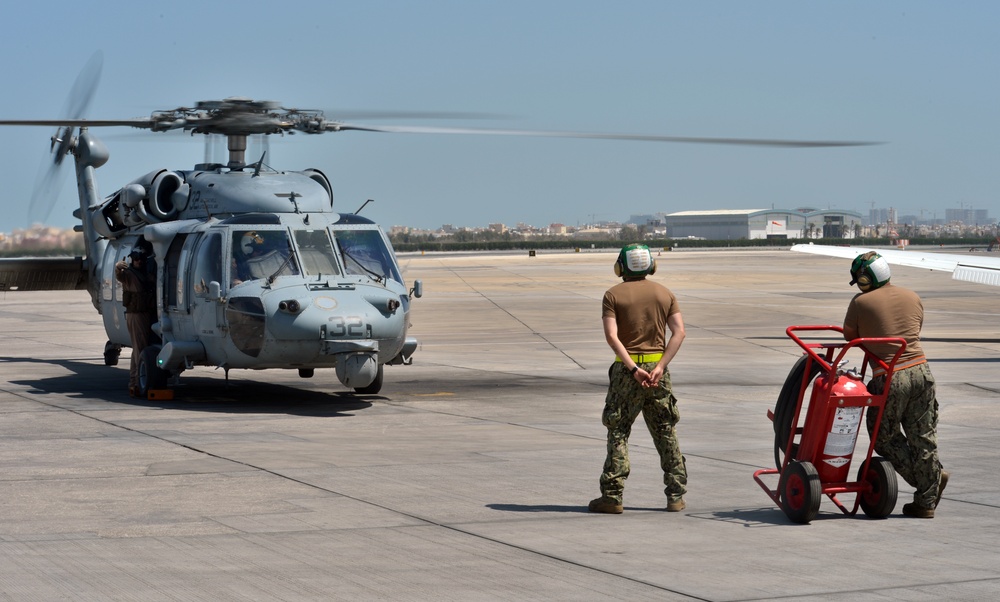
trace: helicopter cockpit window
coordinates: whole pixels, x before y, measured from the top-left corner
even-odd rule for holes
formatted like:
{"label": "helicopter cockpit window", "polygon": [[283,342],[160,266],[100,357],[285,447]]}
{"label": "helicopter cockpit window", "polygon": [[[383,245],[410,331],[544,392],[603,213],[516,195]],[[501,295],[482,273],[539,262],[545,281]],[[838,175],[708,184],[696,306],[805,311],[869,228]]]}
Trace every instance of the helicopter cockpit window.
{"label": "helicopter cockpit window", "polygon": [[327,276],[340,274],[329,234],[326,230],[294,230],[293,234],[298,252],[298,257],[304,274],[312,276]]}
{"label": "helicopter cockpit window", "polygon": [[387,277],[402,283],[402,279],[384,239],[379,230],[335,230],[335,237],[343,258],[347,274],[366,275],[384,281]]}
{"label": "helicopter cockpit window", "polygon": [[287,232],[283,230],[232,230],[233,247],[231,269],[231,285],[236,285],[246,281],[288,275],[299,274],[298,264],[295,259]]}
{"label": "helicopter cockpit window", "polygon": [[208,284],[213,281],[222,282],[222,235],[218,232],[211,232],[200,244],[196,253],[192,282],[193,289],[196,296],[205,297],[208,293]]}

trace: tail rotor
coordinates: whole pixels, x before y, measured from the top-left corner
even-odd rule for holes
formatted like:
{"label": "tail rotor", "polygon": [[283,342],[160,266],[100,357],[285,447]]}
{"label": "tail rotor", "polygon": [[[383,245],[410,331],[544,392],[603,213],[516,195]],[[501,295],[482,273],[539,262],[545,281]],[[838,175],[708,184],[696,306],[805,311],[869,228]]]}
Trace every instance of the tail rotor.
{"label": "tail rotor", "polygon": [[[76,143],[75,128],[71,126],[62,126],[51,138],[49,155],[45,158],[39,170],[29,207],[29,225],[37,223],[45,223],[49,218],[60,194],[65,177],[60,168],[67,155],[71,153]],[[97,89],[103,65],[103,53],[97,50],[81,71],[71,89],[63,110],[65,118],[75,120],[84,118]]]}

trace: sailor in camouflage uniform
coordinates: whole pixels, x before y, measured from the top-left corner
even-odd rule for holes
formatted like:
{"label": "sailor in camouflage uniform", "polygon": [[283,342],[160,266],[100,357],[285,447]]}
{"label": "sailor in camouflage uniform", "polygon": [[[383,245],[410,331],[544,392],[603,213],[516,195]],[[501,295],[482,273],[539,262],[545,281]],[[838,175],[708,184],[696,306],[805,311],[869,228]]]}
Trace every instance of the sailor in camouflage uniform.
{"label": "sailor in camouflage uniform", "polygon": [[[916,293],[889,283],[890,271],[886,260],[873,251],[858,256],[852,263],[850,285],[857,284],[862,292],[855,296],[849,304],[844,323],[843,332],[845,339],[889,337],[905,339],[906,347],[894,369],[874,450],[891,462],[897,473],[915,489],[913,502],[903,505],[903,515],[920,518],[932,518],[948,481],[949,473],[943,470],[938,459],[937,440],[938,404],[935,391],[935,381],[919,342],[919,335],[923,318],[922,304]],[[888,363],[896,353],[899,345],[885,344],[868,344],[867,349]],[[884,372],[876,368],[867,389],[874,394],[883,394],[886,378]],[[874,429],[876,413],[869,412],[867,425],[870,434]]]}
{"label": "sailor in camouflage uniform", "polygon": [[666,287],[645,278],[656,271],[655,263],[647,246],[634,244],[622,248],[615,265],[615,273],[624,281],[605,292],[602,313],[605,337],[617,357],[609,369],[610,383],[601,420],[608,430],[606,458],[600,480],[601,497],[592,500],[588,507],[591,512],[618,514],[623,512],[623,487],[630,471],[627,443],[635,419],[642,413],[659,455],[664,477],[667,511],[675,513],[684,509],[687,478],[686,468],[677,440],[675,426],[679,419],[676,399],[672,391],[667,366],[677,353],[685,336],[684,325],[676,298]]}

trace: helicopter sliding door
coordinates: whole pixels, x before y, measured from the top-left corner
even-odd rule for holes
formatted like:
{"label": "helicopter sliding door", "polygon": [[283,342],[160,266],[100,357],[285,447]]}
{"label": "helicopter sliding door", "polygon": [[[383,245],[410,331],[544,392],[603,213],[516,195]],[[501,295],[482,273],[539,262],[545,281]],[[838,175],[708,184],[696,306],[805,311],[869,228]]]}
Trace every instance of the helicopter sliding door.
{"label": "helicopter sliding door", "polygon": [[189,315],[193,326],[193,330],[201,338],[222,336],[224,329],[224,305],[219,302],[218,295],[224,276],[223,265],[224,232],[220,231],[210,231],[196,240],[191,257],[190,274]]}
{"label": "helicopter sliding door", "polygon": [[191,273],[188,266],[197,237],[182,233],[175,236],[169,247],[164,268],[165,274],[163,306],[163,313],[168,316],[168,331],[163,333],[164,342],[173,341],[193,340],[194,331],[188,304],[191,286],[189,280]]}
{"label": "helicopter sliding door", "polygon": [[120,245],[108,245],[102,260],[100,272],[102,276],[100,297],[101,303],[101,312],[104,322],[106,332],[110,341],[115,344],[130,346],[131,340],[127,328],[122,301],[121,285],[115,278],[115,265],[118,261],[127,260],[132,244],[122,244]]}
{"label": "helicopter sliding door", "polygon": [[166,259],[164,291],[164,312],[169,318],[169,334],[165,333],[165,341],[196,341],[206,337],[220,336],[222,311],[218,298],[210,298],[214,282],[217,291],[223,278],[223,259],[222,254],[224,234],[218,230],[205,233],[178,234],[171,243]]}

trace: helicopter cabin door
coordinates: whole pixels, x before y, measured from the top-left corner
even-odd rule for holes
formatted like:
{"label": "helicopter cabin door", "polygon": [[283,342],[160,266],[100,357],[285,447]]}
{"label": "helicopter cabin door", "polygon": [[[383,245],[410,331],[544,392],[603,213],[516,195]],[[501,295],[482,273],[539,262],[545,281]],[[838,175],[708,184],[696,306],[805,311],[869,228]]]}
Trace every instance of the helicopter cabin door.
{"label": "helicopter cabin door", "polygon": [[209,299],[209,292],[212,288],[211,283],[216,283],[216,291],[222,276],[222,232],[210,231],[204,234],[179,235],[172,243],[168,254],[167,280],[165,306],[170,319],[171,333],[167,339],[171,341],[197,341],[207,337],[221,336],[219,319],[221,311],[218,299]]}
{"label": "helicopter cabin door", "polygon": [[131,346],[131,339],[128,332],[123,303],[121,285],[115,278],[115,264],[119,261],[128,261],[132,244],[107,245],[100,272],[102,276],[101,285],[101,312],[108,337],[111,342],[127,346]]}
{"label": "helicopter cabin door", "polygon": [[223,248],[224,232],[212,230],[200,237],[196,242],[190,261],[190,291],[188,297],[191,318],[194,328],[194,335],[191,340],[220,337],[225,334],[225,306],[218,294],[224,277],[223,262]]}

